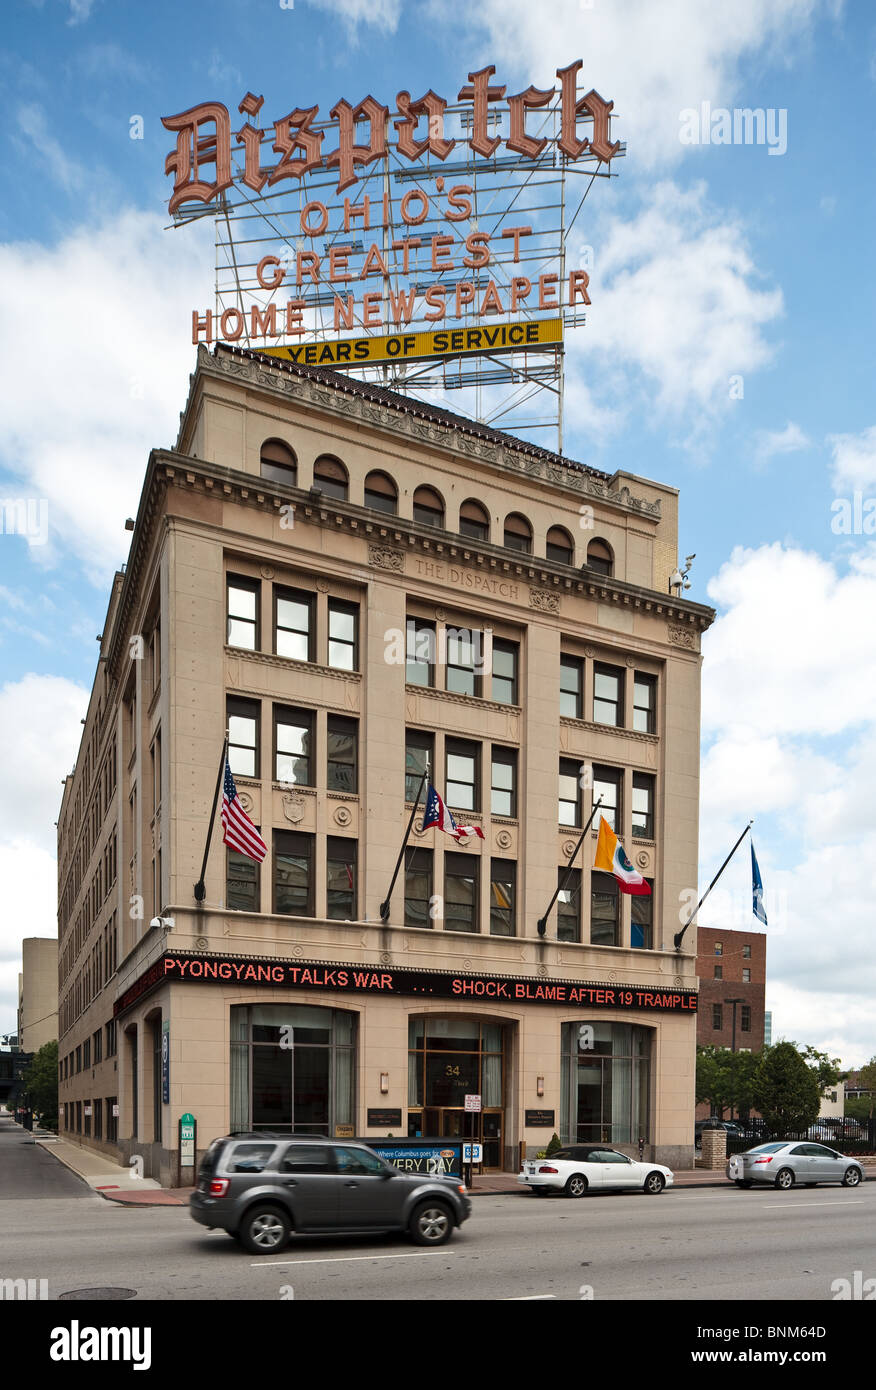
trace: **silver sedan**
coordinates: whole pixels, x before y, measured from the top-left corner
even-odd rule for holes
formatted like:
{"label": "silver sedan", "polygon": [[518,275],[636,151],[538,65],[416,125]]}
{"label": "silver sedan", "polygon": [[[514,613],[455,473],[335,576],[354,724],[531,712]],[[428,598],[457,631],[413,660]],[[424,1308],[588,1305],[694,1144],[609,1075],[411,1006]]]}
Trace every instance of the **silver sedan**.
{"label": "silver sedan", "polygon": [[742,1188],[749,1188],[755,1183],[764,1183],[786,1191],[797,1184],[813,1188],[819,1183],[835,1182],[848,1187],[856,1187],[863,1179],[863,1172],[859,1161],[820,1144],[811,1142],[785,1141],[775,1141],[762,1144],[745,1152],[731,1156],[727,1163],[726,1176]]}

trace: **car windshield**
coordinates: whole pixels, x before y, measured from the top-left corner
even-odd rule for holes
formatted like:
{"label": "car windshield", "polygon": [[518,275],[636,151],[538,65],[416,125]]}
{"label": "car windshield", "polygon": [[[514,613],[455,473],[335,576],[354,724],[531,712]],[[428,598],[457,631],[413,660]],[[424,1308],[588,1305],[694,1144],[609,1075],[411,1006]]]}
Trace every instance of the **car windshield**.
{"label": "car windshield", "polygon": [[786,1146],[784,1141],[780,1142],[774,1142],[762,1144],[751,1149],[747,1152],[754,1153],[759,1153],[763,1152],[770,1153],[774,1153]]}

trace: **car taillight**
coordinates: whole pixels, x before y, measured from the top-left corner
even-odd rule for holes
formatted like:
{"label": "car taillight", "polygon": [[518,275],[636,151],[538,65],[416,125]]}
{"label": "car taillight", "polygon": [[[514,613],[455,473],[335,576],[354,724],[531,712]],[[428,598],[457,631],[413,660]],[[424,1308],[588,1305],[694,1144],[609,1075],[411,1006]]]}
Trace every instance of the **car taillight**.
{"label": "car taillight", "polygon": [[224,1197],[228,1190],[230,1184],[230,1180],[226,1179],[219,1180],[215,1179],[210,1182],[209,1195],[215,1197]]}
{"label": "car taillight", "polygon": [[551,1166],[543,1165],[538,1169],[539,1173],[553,1174],[557,1174],[559,1170]]}
{"label": "car taillight", "polygon": [[772,1156],[764,1158],[759,1158],[754,1160],[754,1165],[761,1164],[768,1164],[772,1162]]}

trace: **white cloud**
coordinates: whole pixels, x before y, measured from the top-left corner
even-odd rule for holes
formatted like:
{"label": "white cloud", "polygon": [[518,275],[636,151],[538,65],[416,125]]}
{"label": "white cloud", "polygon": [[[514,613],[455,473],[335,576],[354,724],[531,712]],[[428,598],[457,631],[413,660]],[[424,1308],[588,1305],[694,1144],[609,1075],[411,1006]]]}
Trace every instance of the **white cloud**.
{"label": "white cloud", "polygon": [[649,191],[649,202],[637,216],[605,217],[591,283],[592,306],[587,310],[588,327],[580,337],[582,357],[604,375],[618,402],[631,388],[623,370],[641,373],[656,393],[657,406],[677,413],[691,407],[715,412],[730,406],[730,376],[751,372],[769,362],[773,352],[762,331],[782,313],[782,291],[761,288],[742,228],[731,219],[719,220],[707,202],[704,184],[685,190],[664,181]]}
{"label": "white cloud", "polygon": [[46,850],[55,850],[54,824],[61,802],[63,777],[72,768],[82,733],[80,721],[87,711],[88,694],[82,687],[62,677],[29,674],[0,688],[0,727],[6,731],[3,779],[4,795],[0,802],[0,844],[23,838]]}
{"label": "white cloud", "polygon": [[796,423],[789,421],[783,430],[775,431],[760,431],[756,439],[755,448],[755,456],[758,462],[765,463],[774,457],[801,451],[810,447],[811,442],[802,430]]}
{"label": "white cloud", "polygon": [[40,157],[53,180],[68,192],[74,192],[85,187],[87,178],[85,169],[70,156],[69,152],[50,130],[49,123],[43,108],[33,102],[23,105],[18,114],[18,128],[30,141]]}
{"label": "white cloud", "polygon": [[832,447],[833,468],[832,479],[834,490],[839,494],[849,491],[864,490],[876,484],[876,424],[858,434],[846,434],[830,436],[828,442]]}
{"label": "white cloud", "polygon": [[707,587],[710,599],[726,609],[704,640],[703,727],[707,733],[739,724],[758,729],[761,735],[829,735],[857,730],[873,717],[872,693],[876,685],[876,629],[871,616],[876,606],[876,575],[855,570],[841,578],[830,563],[816,555],[774,544],[753,551],[738,546]]}
{"label": "white cloud", "polygon": [[[4,286],[4,332],[0,340],[0,365],[5,385],[4,435],[0,445],[0,459],[34,495],[48,499],[51,546],[31,548],[30,557],[44,563],[66,549],[77,553],[93,580],[103,586],[127,551],[123,519],[135,512],[150,447],[173,445],[195,351],[190,342],[191,310],[212,304],[210,229],[198,226],[170,232],[156,215],[124,209],[101,221],[78,227],[51,249],[29,241],[0,246],[0,277]],[[53,361],[50,371],[51,411],[46,411],[46,376],[19,344],[33,340],[34,321],[71,346]]]}
{"label": "white cloud", "polygon": [[[576,0],[552,0],[550,5],[531,4],[531,0],[483,0],[469,10],[465,21],[475,34],[486,34],[479,56],[471,55],[469,68],[495,61],[499,82],[550,86],[557,68],[584,56],[579,81],[615,103],[614,137],[628,142],[628,157],[645,169],[671,165],[691,150],[679,141],[680,112],[708,100],[714,106],[731,107],[738,96],[750,107],[779,107],[781,92],[753,59],[767,52],[784,65],[793,59],[795,49],[807,45],[815,21],[835,8],[824,0],[738,0],[731,6],[703,4],[700,0],[629,0],[623,6],[599,0],[586,8]],[[459,11],[434,0],[429,9],[433,21],[460,26]],[[727,152],[709,146],[699,155],[718,160]],[[752,149],[750,157],[766,158],[764,149]]]}
{"label": "white cloud", "polygon": [[396,33],[401,13],[401,0],[306,0],[311,7],[324,11],[342,20],[351,36],[355,35],[359,25],[363,24],[372,26],[387,33]]}
{"label": "white cloud", "polygon": [[21,969],[21,943],[24,937],[36,936],[49,937],[57,935],[56,880],[55,855],[29,841],[18,838],[0,844],[0,879],[3,883],[4,910],[0,922],[0,1034],[15,1030],[18,999],[18,974]]}
{"label": "white cloud", "polygon": [[[818,556],[776,544],[755,550],[737,549],[709,585],[709,596],[723,610],[704,641],[703,728],[708,745],[702,762],[700,862],[704,888],[751,816],[768,913],[768,1006],[775,1009],[778,1032],[839,1054],[848,1066],[871,1055],[876,1017],[876,959],[872,947],[871,885],[876,875],[876,825],[872,812],[872,789],[876,779],[876,713],[871,694],[876,676],[876,636],[870,616],[876,603],[876,556],[842,574]],[[702,925],[752,929],[750,852],[744,843],[699,915]]]}
{"label": "white cloud", "polygon": [[71,14],[67,25],[74,26],[86,22],[89,18],[95,0],[69,0]]}

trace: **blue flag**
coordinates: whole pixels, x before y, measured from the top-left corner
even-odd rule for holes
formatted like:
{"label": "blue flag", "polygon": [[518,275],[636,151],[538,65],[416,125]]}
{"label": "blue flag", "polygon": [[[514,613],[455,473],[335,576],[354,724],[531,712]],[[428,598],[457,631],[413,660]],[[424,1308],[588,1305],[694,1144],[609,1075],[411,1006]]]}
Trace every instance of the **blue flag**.
{"label": "blue flag", "polygon": [[763,885],[752,839],[751,846],[753,913],[758,920],[767,926],[767,918],[763,903]]}

